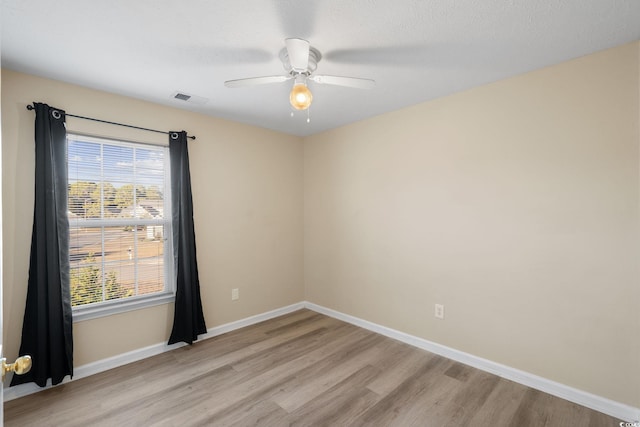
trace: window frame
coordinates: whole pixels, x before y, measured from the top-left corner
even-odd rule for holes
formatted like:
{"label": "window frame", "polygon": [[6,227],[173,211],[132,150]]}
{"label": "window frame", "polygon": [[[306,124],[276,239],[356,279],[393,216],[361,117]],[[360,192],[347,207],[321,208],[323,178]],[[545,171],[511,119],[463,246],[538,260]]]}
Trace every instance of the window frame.
{"label": "window frame", "polygon": [[[175,280],[172,231],[171,176],[168,145],[131,141],[123,139],[89,135],[77,132],[67,132],[67,163],[69,150],[69,140],[77,140],[106,145],[144,149],[145,147],[162,148],[164,153],[163,216],[162,220],[164,245],[163,250],[164,284],[164,290],[156,293],[144,295],[136,295],[125,298],[104,301],[76,306],[72,306],[72,313],[73,323],[78,322],[169,303],[175,302]],[[126,218],[92,219],[69,219],[69,236],[72,228],[83,227],[100,228],[112,226],[123,226],[158,225],[158,220],[138,218],[130,220]],[[67,176],[67,185],[71,185],[71,180]]]}

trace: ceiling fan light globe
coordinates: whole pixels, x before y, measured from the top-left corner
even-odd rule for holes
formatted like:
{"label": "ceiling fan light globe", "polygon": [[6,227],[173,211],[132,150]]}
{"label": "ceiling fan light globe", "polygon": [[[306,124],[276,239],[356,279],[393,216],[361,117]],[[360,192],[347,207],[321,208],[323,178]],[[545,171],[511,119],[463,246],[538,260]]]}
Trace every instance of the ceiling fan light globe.
{"label": "ceiling fan light globe", "polygon": [[298,110],[303,110],[307,109],[311,105],[312,99],[312,93],[305,84],[295,84],[292,89],[290,93],[290,102],[293,107]]}

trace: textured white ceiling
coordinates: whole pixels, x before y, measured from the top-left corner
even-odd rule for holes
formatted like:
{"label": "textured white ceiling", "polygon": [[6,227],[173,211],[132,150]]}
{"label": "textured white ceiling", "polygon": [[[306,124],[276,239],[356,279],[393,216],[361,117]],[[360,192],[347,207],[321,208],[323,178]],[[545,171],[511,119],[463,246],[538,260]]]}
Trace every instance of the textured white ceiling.
{"label": "textured white ceiling", "polygon": [[[264,127],[296,135],[308,135],[342,125],[632,41],[640,39],[640,0],[216,0],[108,0],[2,0],[2,67]],[[306,112],[298,112],[292,117],[288,98],[291,82],[250,88],[228,89],[223,84],[225,80],[285,73],[277,56],[287,37],[305,38],[324,55],[316,73],[376,79],[376,88],[368,91],[309,83],[314,96],[310,123],[306,123]],[[188,103],[171,98],[176,91],[209,99],[203,105]]]}

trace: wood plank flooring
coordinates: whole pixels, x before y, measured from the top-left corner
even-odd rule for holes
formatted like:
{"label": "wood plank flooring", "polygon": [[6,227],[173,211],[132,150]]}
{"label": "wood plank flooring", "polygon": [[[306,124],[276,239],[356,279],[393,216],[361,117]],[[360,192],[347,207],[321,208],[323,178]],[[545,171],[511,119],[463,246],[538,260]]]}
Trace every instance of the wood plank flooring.
{"label": "wood plank flooring", "polygon": [[511,426],[515,427],[560,426],[619,426],[618,420],[597,412],[343,322],[308,310],[301,310],[293,313],[115,369],[8,402],[5,406],[5,426],[12,426],[309,426]]}

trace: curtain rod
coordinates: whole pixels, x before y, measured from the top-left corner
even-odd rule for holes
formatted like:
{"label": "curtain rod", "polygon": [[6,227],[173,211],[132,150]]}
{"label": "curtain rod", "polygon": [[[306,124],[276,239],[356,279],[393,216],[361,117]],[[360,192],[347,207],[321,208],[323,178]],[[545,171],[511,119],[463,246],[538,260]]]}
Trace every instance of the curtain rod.
{"label": "curtain rod", "polygon": [[[64,114],[67,116],[82,119],[94,121],[108,124],[126,127],[141,130],[152,132],[160,133],[169,135],[172,132],[169,132],[147,128],[141,127],[125,124],[114,122],[93,118],[66,113]],[[30,104],[25,107],[29,110],[34,110],[35,107]],[[194,140],[197,138],[194,136],[187,136],[187,138]]]}

